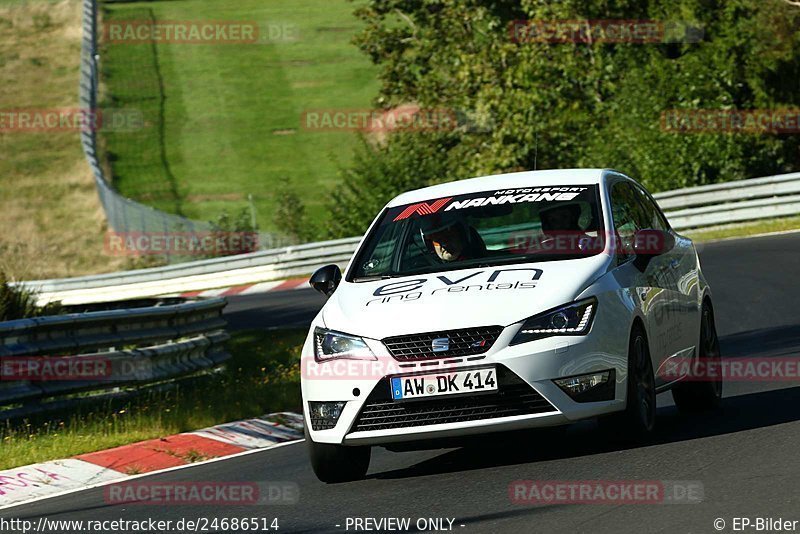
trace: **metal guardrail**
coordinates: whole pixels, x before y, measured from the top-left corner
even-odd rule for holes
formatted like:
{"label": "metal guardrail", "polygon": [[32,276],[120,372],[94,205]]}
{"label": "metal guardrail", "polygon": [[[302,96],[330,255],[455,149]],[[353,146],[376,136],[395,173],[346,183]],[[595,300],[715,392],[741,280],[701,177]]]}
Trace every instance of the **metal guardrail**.
{"label": "metal guardrail", "polygon": [[[65,407],[65,400],[85,403],[87,396],[74,396],[83,393],[95,398],[119,394],[125,389],[138,390],[189,376],[216,367],[230,357],[224,346],[229,336],[224,330],[226,323],[222,316],[225,299],[216,298],[179,304],[43,317],[0,322],[0,407],[0,419]],[[95,371],[88,376],[73,373],[83,365]],[[61,371],[55,374],[44,371],[57,369],[60,363]]]}
{"label": "metal guardrail", "polygon": [[679,230],[753,221],[768,218],[796,215],[800,213],[800,173],[786,174],[682,189],[659,193],[654,196],[675,229]]}
{"label": "metal guardrail", "polygon": [[135,299],[177,293],[248,284],[297,276],[305,275],[326,264],[335,263],[343,266],[348,262],[361,238],[350,238],[288,247],[280,249],[148,269],[60,280],[48,280],[21,282],[17,284],[38,293],[40,303],[58,301],[67,305]]}
{"label": "metal guardrail", "polygon": [[[362,237],[350,238],[295,246],[272,250],[148,269],[60,280],[45,280],[20,283],[30,289],[40,291],[40,301],[60,300],[66,304],[76,304],[148,297],[187,291],[194,291],[254,283],[308,274],[328,263],[344,265],[349,261]],[[800,172],[783,175],[730,182],[664,192],[654,195],[675,229],[682,230],[800,214]]]}
{"label": "metal guardrail", "polygon": [[201,275],[215,274],[271,266],[274,270],[277,277],[309,274],[309,266],[348,261],[361,237],[357,237],[292,246],[276,249],[152,268],[64,279],[40,280],[22,283],[24,286],[44,292],[67,291],[163,281],[167,279],[184,278]]}

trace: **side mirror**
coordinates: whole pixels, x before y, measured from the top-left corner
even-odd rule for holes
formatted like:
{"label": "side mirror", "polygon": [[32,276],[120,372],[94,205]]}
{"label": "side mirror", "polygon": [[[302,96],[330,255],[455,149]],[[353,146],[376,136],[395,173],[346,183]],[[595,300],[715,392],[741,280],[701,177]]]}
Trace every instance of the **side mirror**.
{"label": "side mirror", "polygon": [[644,229],[636,231],[632,245],[636,265],[640,268],[644,268],[653,257],[666,253],[673,249],[675,245],[675,237],[669,232],[652,229]]}
{"label": "side mirror", "polygon": [[311,276],[309,283],[314,289],[329,297],[333,294],[341,281],[342,275],[340,268],[336,264],[331,264],[320,268]]}

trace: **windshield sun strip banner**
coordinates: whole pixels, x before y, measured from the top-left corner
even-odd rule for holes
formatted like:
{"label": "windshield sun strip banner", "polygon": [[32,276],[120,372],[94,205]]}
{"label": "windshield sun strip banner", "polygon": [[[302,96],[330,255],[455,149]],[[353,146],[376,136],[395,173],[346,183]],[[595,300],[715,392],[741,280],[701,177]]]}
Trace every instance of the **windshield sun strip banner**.
{"label": "windshield sun strip banner", "polygon": [[416,216],[423,216],[463,209],[467,208],[537,202],[553,202],[574,200],[584,192],[597,186],[590,185],[578,186],[566,185],[568,186],[543,186],[476,192],[451,197],[447,197],[389,208],[381,224],[403,220]]}

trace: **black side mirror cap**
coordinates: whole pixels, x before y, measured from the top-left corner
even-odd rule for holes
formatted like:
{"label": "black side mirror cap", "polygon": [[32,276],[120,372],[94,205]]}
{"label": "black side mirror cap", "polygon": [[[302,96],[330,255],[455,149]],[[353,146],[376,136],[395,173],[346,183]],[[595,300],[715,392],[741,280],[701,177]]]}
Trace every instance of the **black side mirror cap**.
{"label": "black side mirror cap", "polygon": [[309,281],[309,284],[316,290],[328,297],[332,295],[340,283],[342,278],[342,274],[339,265],[331,264],[320,268],[314,272]]}
{"label": "black side mirror cap", "polygon": [[651,229],[642,229],[635,232],[633,247],[633,253],[638,256],[657,256],[670,251],[675,245],[675,238],[670,232],[666,231]]}
{"label": "black side mirror cap", "polygon": [[673,249],[675,245],[675,238],[672,232],[652,229],[644,229],[636,231],[632,245],[636,266],[643,270],[652,258],[666,253]]}

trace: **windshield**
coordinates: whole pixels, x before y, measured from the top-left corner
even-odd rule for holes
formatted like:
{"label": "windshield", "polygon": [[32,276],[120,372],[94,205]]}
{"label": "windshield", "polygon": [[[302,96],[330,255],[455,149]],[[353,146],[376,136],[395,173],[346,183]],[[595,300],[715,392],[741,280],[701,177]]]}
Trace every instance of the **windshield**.
{"label": "windshield", "polygon": [[603,250],[602,219],[596,185],[576,186],[542,186],[495,191],[485,191],[409,204],[386,209],[361,248],[348,278],[352,281],[452,270],[463,268],[535,261],[555,261],[597,254]]}

